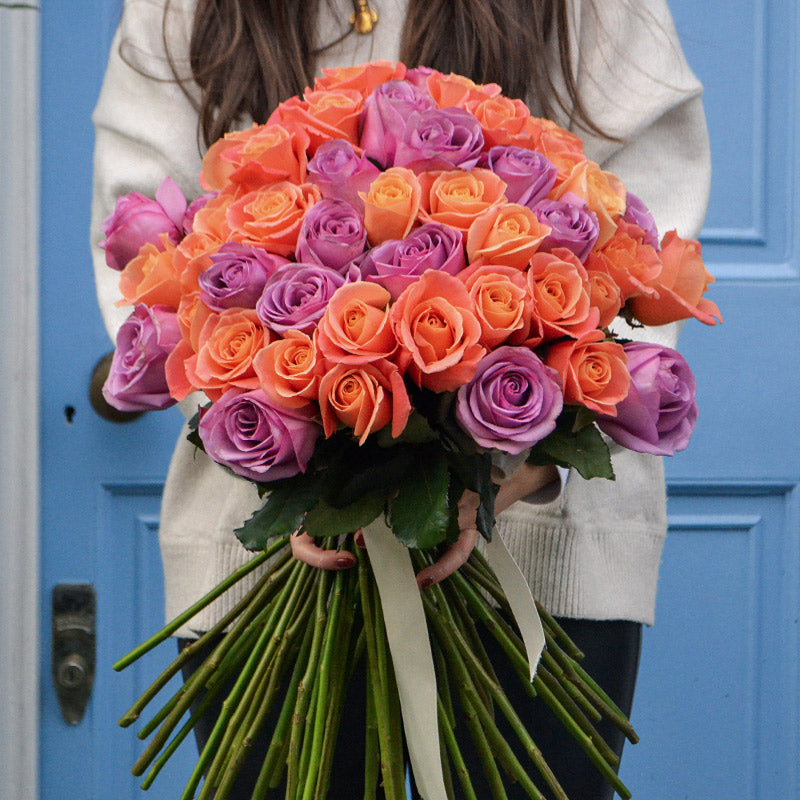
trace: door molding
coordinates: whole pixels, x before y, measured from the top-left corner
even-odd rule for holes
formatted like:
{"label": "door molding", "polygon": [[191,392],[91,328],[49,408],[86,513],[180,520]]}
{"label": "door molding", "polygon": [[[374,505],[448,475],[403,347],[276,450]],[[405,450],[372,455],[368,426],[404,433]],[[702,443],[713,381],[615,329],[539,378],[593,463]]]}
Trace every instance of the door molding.
{"label": "door molding", "polygon": [[39,111],[40,11],[38,1],[0,7],[0,215],[0,374],[0,404],[4,421],[0,429],[0,615],[0,699],[0,797],[33,800],[38,798],[39,694],[39,324]]}

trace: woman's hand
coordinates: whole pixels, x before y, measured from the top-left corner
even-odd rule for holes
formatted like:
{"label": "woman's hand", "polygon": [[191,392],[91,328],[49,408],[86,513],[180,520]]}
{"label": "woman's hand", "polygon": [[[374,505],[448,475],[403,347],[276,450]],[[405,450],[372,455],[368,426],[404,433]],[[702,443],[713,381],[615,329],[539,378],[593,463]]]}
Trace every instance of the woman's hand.
{"label": "woman's hand", "polygon": [[[460,532],[457,539],[436,562],[420,571],[416,577],[418,585],[422,590],[443,580],[454,572],[466,562],[478,539],[477,518],[480,497],[474,492],[466,489],[458,503],[458,520]],[[524,463],[500,487],[495,502],[495,513],[499,514],[515,502],[542,488],[558,478],[558,472],[554,466],[535,466]],[[295,558],[317,568],[335,570],[347,569],[356,565],[356,556],[351,552],[320,548],[306,532],[297,531],[290,539],[293,554]],[[363,547],[363,535],[358,531],[355,538],[357,546]]]}

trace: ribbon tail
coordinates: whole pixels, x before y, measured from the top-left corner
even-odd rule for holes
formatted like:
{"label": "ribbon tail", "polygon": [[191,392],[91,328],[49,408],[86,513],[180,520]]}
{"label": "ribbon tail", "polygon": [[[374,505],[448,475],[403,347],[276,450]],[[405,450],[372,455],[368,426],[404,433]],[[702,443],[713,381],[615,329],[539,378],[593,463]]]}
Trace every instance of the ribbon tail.
{"label": "ribbon tail", "polygon": [[407,746],[417,788],[424,800],[447,800],[441,764],[438,726],[436,678],[425,616],[408,550],[392,533],[381,517],[363,529],[364,539],[381,599],[386,631],[397,683]]}
{"label": "ribbon tail", "polygon": [[496,528],[490,542],[485,543],[485,551],[488,562],[494,571],[508,601],[525,646],[529,665],[530,680],[533,680],[545,643],[545,636],[540,618],[528,584]]}

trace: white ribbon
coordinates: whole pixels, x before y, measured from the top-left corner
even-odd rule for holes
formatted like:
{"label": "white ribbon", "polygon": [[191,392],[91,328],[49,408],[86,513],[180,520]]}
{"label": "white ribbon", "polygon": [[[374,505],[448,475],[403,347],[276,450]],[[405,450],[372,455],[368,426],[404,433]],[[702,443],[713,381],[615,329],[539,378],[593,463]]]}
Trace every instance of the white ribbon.
{"label": "white ribbon", "polygon": [[[435,673],[424,612],[408,550],[392,533],[381,516],[363,530],[365,543],[370,556],[370,562],[380,594],[388,641],[397,682],[407,746],[417,788],[424,800],[447,800],[441,766],[438,727]],[[491,542],[486,544],[486,556],[506,595],[525,644],[532,680],[544,645],[544,636],[541,623],[527,583],[496,530]]]}

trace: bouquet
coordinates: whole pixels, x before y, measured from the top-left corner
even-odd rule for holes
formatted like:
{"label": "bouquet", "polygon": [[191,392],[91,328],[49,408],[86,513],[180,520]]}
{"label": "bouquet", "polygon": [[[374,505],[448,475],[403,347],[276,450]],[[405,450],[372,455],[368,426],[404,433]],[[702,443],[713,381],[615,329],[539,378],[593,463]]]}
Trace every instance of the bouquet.
{"label": "bouquet", "polygon": [[[203,665],[141,732],[154,738],[133,770],[149,785],[205,707],[232,689],[182,798],[225,798],[255,736],[266,729],[269,743],[253,797],[325,798],[347,682],[362,660],[367,666],[365,797],[373,797],[380,781],[389,800],[404,797],[404,742],[418,787],[425,800],[476,794],[462,754],[465,727],[494,798],[505,798],[504,779],[519,782],[531,798],[566,797],[497,679],[484,643],[493,636],[536,702],[546,704],[622,796],[631,796],[615,774],[617,758],[593,727],[605,715],[636,740],[629,723],[580,665],[581,654],[542,606],[536,606],[493,528],[498,475],[524,462],[572,467],[584,478],[614,478],[606,439],[636,451],[664,455],[685,448],[697,417],[694,378],[675,350],[627,338],[625,330],[692,317],[713,325],[721,316],[703,295],[712,278],[703,265],[699,243],[669,232],[659,241],[651,214],[617,177],[586,158],[580,138],[502,95],[501,87],[398,63],[377,62],[323,72],[312,89],[279,105],[266,124],[229,134],[208,148],[200,180],[207,193],[189,203],[168,177],[152,200],[136,193],[123,196],[104,226],[107,263],[120,271],[121,303],[134,306],[120,332],[104,395],[121,410],[162,409],[198,391],[204,394],[189,437],[214,460],[259,487],[264,505],[236,533],[255,558],[115,667],[122,668],[160,642],[253,569],[260,577],[232,611],[177,659],[120,721],[129,725],[197,648],[211,652]],[[487,543],[442,584],[418,592],[413,576],[459,536],[459,501],[470,492],[477,496],[477,527]],[[292,559],[288,541],[298,531],[355,556],[359,568],[330,574]],[[498,714],[511,724],[513,748],[496,721]],[[193,701],[201,710],[180,723]],[[520,759],[530,758],[538,781]]]}

